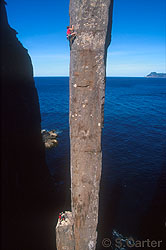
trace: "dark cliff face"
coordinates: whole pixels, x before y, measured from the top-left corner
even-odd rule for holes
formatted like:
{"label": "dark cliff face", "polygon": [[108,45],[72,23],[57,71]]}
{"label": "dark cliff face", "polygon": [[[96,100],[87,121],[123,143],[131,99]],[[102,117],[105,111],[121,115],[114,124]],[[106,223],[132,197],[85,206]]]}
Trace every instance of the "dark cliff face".
{"label": "dark cliff face", "polygon": [[5,8],[5,2],[1,0],[0,5],[0,52],[1,56],[0,67],[1,95],[1,183],[2,227],[2,249],[29,249],[33,249],[33,244],[37,237],[34,240],[30,235],[35,224],[30,224],[28,235],[26,229],[28,228],[27,221],[29,218],[33,219],[40,210],[39,209],[46,201],[49,173],[45,161],[45,153],[44,146],[41,135],[41,121],[38,97],[34,82],[33,75],[32,63],[27,51],[18,40],[16,36],[16,31],[9,26]]}
{"label": "dark cliff face", "polygon": [[17,185],[29,185],[29,181],[31,182],[31,186],[33,186],[33,180],[29,178],[28,174],[36,173],[40,174],[39,170],[46,169],[45,162],[45,157],[44,146],[42,142],[40,121],[41,122],[38,97],[34,82],[33,75],[32,63],[27,51],[18,40],[16,36],[16,31],[9,26],[7,22],[4,4],[1,3],[1,16],[2,20],[0,32],[1,32],[1,66],[0,70],[1,76],[1,112],[2,144],[3,156],[5,165],[13,165],[12,170],[17,172]]}

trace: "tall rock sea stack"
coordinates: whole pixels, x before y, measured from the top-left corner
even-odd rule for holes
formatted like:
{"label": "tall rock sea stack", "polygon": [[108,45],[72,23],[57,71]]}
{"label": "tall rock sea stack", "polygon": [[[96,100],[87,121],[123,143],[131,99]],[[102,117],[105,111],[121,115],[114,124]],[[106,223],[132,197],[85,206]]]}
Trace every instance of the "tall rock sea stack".
{"label": "tall rock sea stack", "polygon": [[[107,49],[111,40],[112,12],[113,6],[113,0],[70,0],[70,25],[74,25],[76,37],[71,45],[70,56],[70,136],[71,158],[71,192],[73,224],[74,233],[70,235],[74,243],[74,250],[94,250],[96,247],[98,216],[99,191],[102,163],[101,137],[103,124],[105,91],[106,61]],[[59,245],[58,249],[63,249],[63,245]]]}
{"label": "tall rock sea stack", "polygon": [[9,26],[4,1],[0,0],[0,71],[1,93],[1,207],[2,215],[1,225],[2,241],[1,249],[41,249],[43,242],[40,234],[40,241],[38,241],[35,221],[38,217],[44,202],[44,194],[49,177],[49,173],[45,161],[45,152],[41,134],[41,122],[38,96],[33,77],[32,63],[27,51],[18,40],[16,36],[17,32]]}

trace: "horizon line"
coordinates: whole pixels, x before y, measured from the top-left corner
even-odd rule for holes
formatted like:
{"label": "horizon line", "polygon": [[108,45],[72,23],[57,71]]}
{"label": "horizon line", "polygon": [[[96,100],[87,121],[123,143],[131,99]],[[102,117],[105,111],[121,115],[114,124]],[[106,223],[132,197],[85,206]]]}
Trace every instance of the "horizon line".
{"label": "horizon line", "polygon": [[[32,77],[69,77],[69,75],[64,76],[56,75],[55,76],[51,75],[50,76],[48,75],[35,75]],[[108,77],[145,77],[146,79],[146,76],[105,76]]]}

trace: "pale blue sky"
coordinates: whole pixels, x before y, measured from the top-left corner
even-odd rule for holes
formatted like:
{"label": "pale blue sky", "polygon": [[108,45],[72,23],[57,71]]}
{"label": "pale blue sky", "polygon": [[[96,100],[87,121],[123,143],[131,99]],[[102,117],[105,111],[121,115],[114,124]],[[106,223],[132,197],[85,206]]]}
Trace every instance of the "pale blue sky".
{"label": "pale blue sky", "polygon": [[[165,33],[166,7],[165,0],[114,0],[112,42],[108,50],[107,63],[107,76],[142,76],[146,75],[152,71],[161,72],[166,72],[166,42]],[[7,0],[7,10],[10,25],[17,30],[19,39],[28,50],[33,62],[35,76],[68,76],[69,72],[69,55],[70,53],[68,43],[66,39],[66,27],[69,21],[68,9],[69,5],[69,0],[49,0],[45,1],[37,0],[26,0],[22,1],[18,0]]]}

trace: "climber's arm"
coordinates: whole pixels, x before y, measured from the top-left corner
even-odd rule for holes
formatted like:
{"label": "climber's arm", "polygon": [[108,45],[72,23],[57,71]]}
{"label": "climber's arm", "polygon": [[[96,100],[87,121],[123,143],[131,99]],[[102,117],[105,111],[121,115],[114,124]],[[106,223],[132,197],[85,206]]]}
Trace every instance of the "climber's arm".
{"label": "climber's arm", "polygon": [[74,26],[72,25],[70,29],[69,27],[70,31],[74,31]]}

